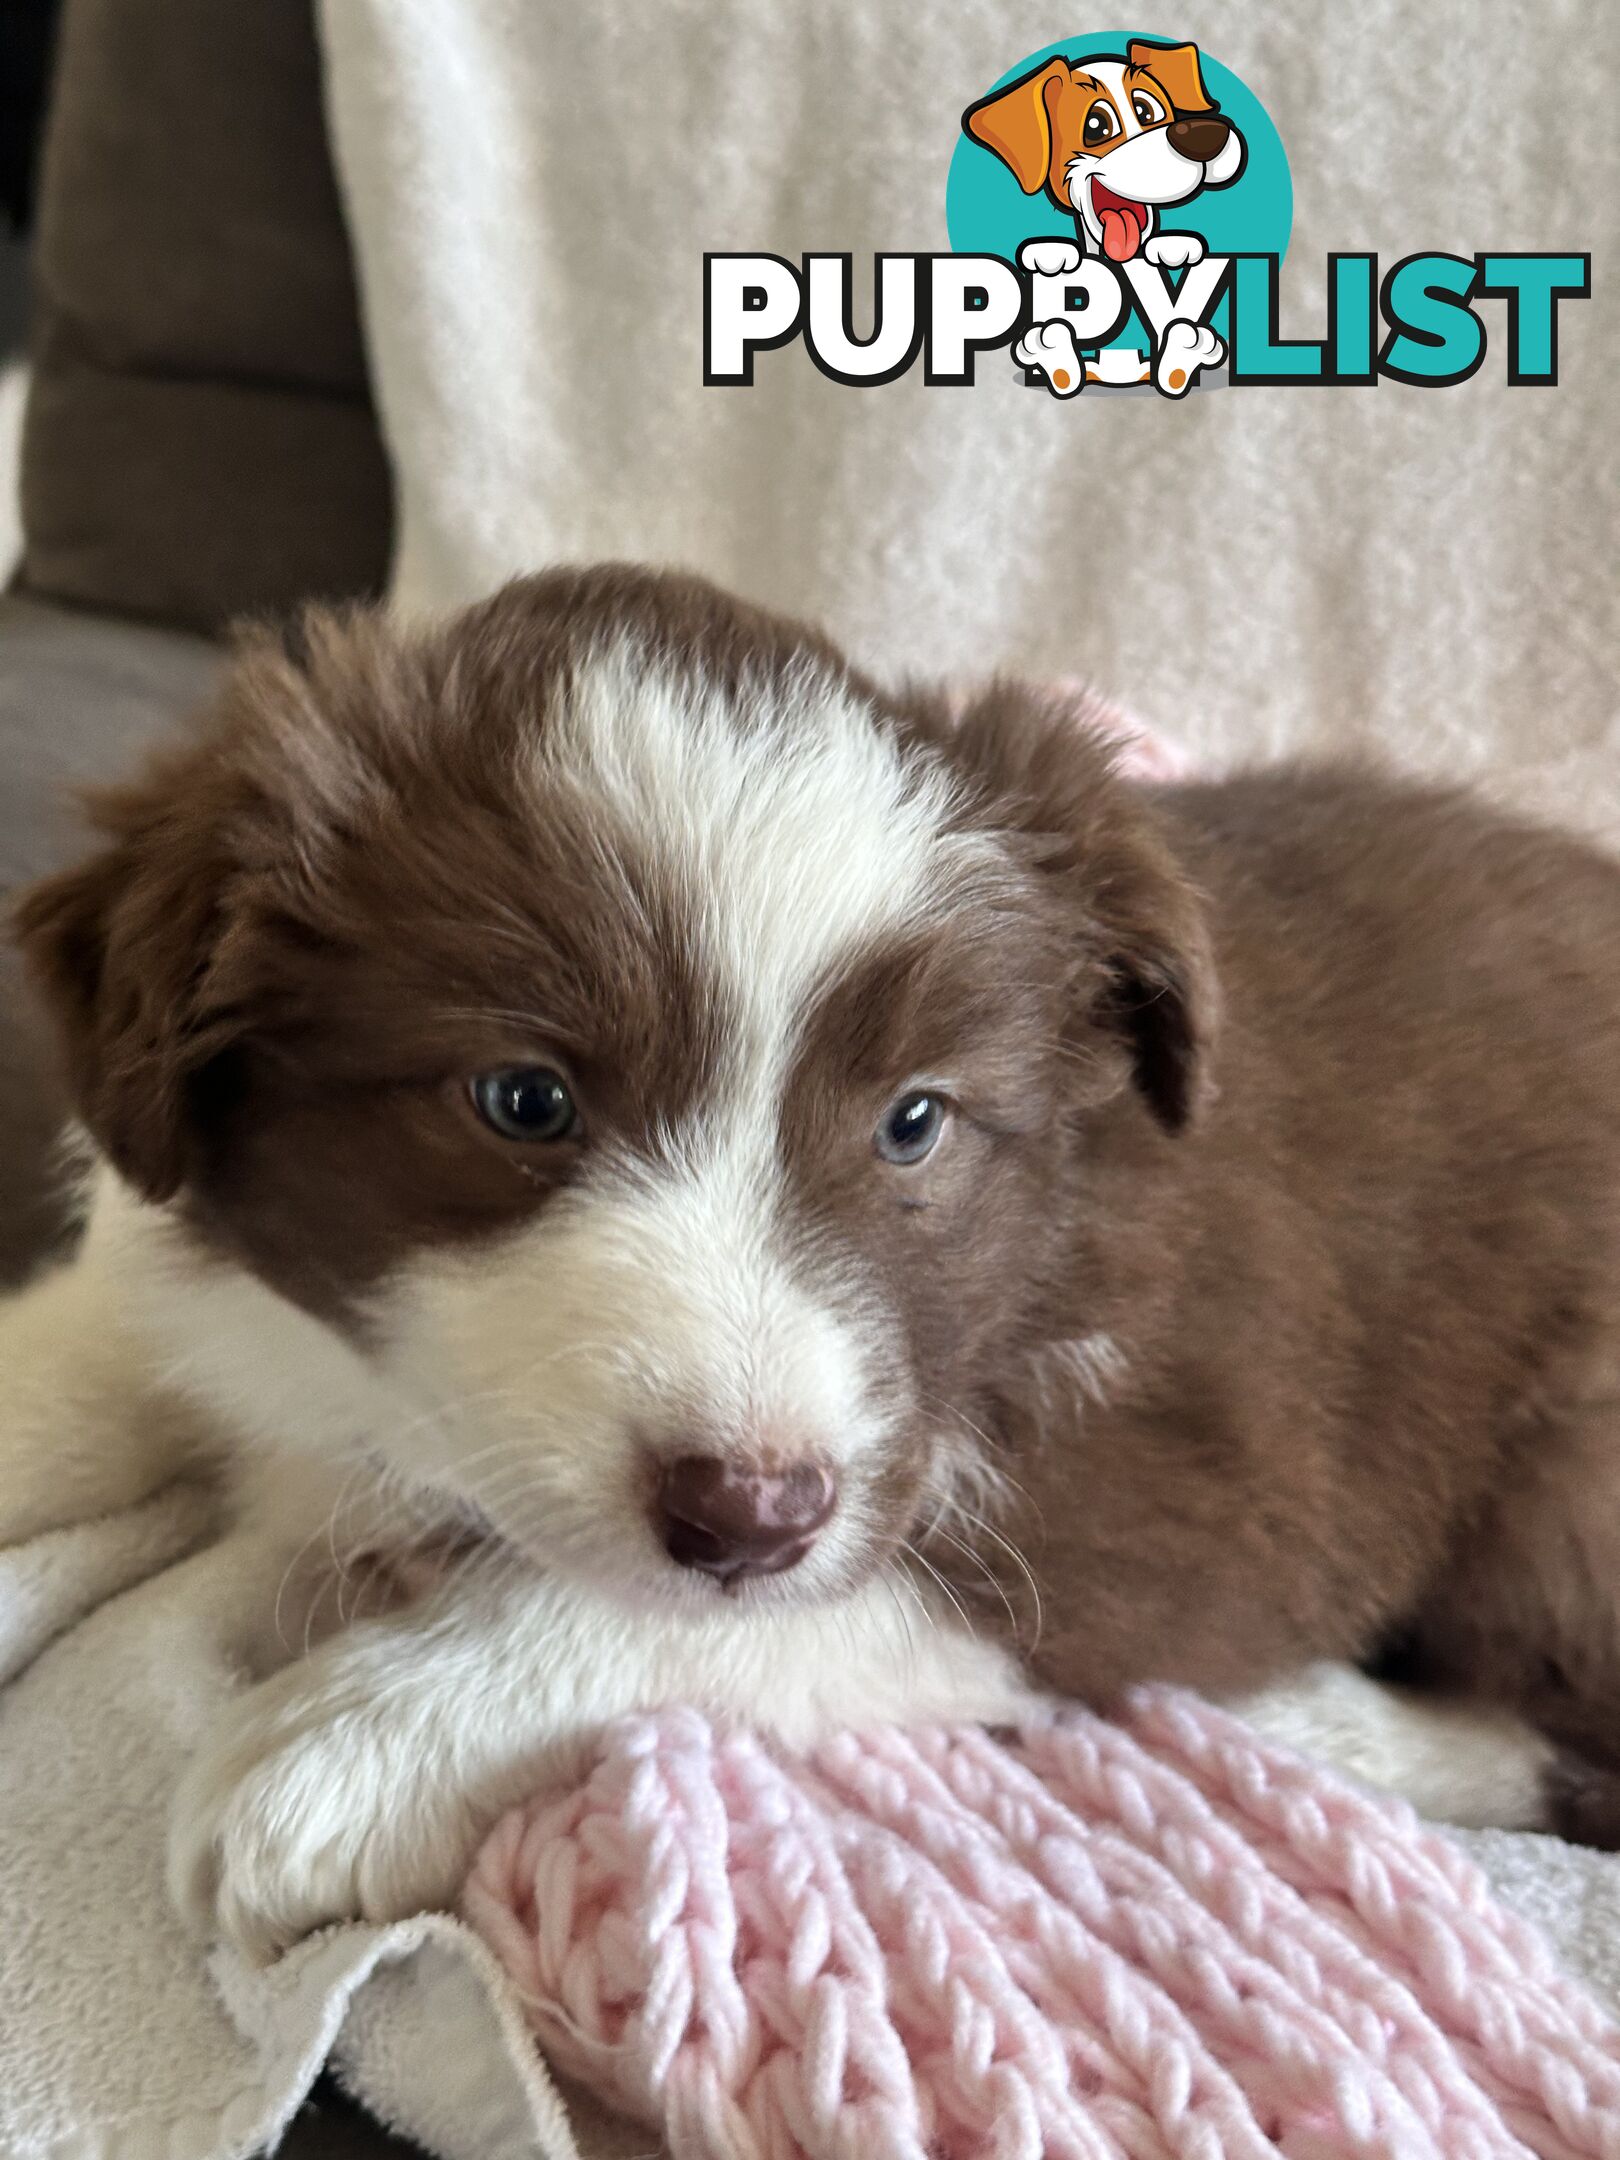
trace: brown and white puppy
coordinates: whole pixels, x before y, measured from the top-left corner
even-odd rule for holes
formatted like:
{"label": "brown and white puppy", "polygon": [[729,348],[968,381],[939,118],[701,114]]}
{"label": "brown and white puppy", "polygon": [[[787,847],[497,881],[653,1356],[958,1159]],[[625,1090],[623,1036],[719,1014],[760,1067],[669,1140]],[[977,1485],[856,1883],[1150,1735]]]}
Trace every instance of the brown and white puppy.
{"label": "brown and white puppy", "polygon": [[[1105,1703],[1144,1678],[1239,1694],[1387,1651],[1545,1732],[1594,1773],[1572,1800],[1606,1829],[1620,1546],[1620,869],[1575,842],[1507,823],[1462,798],[1329,771],[1149,790],[1125,783],[1070,709],[1008,684],[971,702],[880,690],[815,634],[679,577],[609,567],[533,578],[427,632],[313,612],[294,641],[252,638],[192,736],[100,805],[103,851],[24,897],[18,922],[99,1161],[83,1257],[0,1314],[0,1535],[18,1536],[149,1490],[210,1441],[234,1461],[244,1585],[280,1586],[300,1549],[465,1541],[468,1556],[414,1609],[347,1628],[244,1693],[180,1795],[171,1859],[181,1901],[256,1953],[343,1914],[392,1915],[446,1899],[489,1817],[617,1712],[680,1696],[800,1739],[851,1718],[1013,1716],[1035,1685]],[[1346,1675],[1268,1700],[1272,1720],[1437,1808],[1503,1822],[1534,1817],[1545,1745],[1492,1716],[1428,1725]]]}

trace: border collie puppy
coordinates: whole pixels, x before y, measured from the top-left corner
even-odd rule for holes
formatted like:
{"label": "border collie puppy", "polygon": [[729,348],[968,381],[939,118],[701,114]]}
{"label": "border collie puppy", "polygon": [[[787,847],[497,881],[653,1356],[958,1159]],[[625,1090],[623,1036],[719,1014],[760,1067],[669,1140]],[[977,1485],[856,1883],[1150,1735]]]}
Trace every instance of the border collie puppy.
{"label": "border collie puppy", "polygon": [[[683,577],[616,567],[540,575],[428,631],[314,611],[291,639],[247,638],[210,713],[132,783],[100,797],[101,852],[25,894],[16,920],[95,1157],[81,1254],[0,1313],[0,1535],[14,1539],[148,1493],[204,1453],[228,1464],[259,1673],[196,1759],[173,1819],[172,1878],[185,1908],[258,1956],[328,1919],[444,1902],[494,1812],[574,1759],[606,1717],[678,1696],[804,1742],[839,1721],[1008,1718],[1045,1690],[1105,1705],[1142,1680],[1248,1697],[1280,1728],[1454,1816],[1610,1833],[1620,1821],[1620,869],[1589,848],[1441,793],[1338,770],[1281,770],[1190,786],[1133,786],[1068,706],[1008,683],[971,700],[877,687],[816,634]],[[416,1555],[432,1579],[400,1606],[326,1629],[320,1561]],[[1308,1668],[1392,1658],[1477,1709],[1418,1711],[1347,1674],[1305,1687]]]}

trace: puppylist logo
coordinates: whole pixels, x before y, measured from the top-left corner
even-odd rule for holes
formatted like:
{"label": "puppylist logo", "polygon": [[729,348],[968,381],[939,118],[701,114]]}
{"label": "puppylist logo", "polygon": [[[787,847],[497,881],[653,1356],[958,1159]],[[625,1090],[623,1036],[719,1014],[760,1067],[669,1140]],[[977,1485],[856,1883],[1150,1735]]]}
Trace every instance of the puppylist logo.
{"label": "puppylist logo", "polygon": [[[859,283],[849,254],[708,253],[704,259],[704,382],[749,386],[757,357],[801,339],[820,372],[851,386],[887,384],[921,363],[927,384],[970,385],[978,354],[1009,348],[1027,383],[1060,398],[1149,387],[1172,401],[1203,385],[1374,385],[1382,378],[1438,389],[1464,383],[1484,365],[1490,337],[1479,303],[1500,301],[1505,380],[1514,386],[1557,384],[1559,302],[1589,293],[1589,254],[1418,251],[1382,267],[1374,252],[1332,252],[1322,277],[1326,331],[1318,340],[1279,336],[1279,279],[1293,218],[1288,156],[1264,106],[1239,79],[1192,43],[1106,32],[1043,49],[1020,62],[963,111],[946,189],[947,253],[877,255]],[[856,309],[870,309],[870,334],[856,335]]]}

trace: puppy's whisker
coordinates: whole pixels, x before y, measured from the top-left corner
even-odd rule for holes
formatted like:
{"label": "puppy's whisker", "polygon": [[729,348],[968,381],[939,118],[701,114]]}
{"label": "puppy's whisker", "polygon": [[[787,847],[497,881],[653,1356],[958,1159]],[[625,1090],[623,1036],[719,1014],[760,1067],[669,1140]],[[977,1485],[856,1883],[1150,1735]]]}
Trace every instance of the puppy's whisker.
{"label": "puppy's whisker", "polygon": [[933,1580],[957,1614],[967,1632],[976,1639],[976,1632],[969,1614],[949,1582],[910,1541],[902,1541],[900,1550],[919,1565]]}
{"label": "puppy's whisker", "polygon": [[1024,1501],[1034,1515],[1033,1503],[1026,1489],[1006,1465],[1003,1450],[990,1435],[964,1411],[922,1390],[919,1398],[942,1411],[976,1438],[983,1451],[978,1462],[965,1470],[959,1470],[942,1496],[941,1512],[933,1519],[936,1524],[944,1513],[952,1513],[1005,1545],[1029,1580],[1037,1605],[1037,1642],[1041,1628],[1038,1588],[1025,1558],[982,1516],[969,1507],[955,1488],[965,1482],[981,1486],[986,1494],[1012,1493]]}
{"label": "puppy's whisker", "polygon": [[488,1025],[498,1028],[510,1028],[527,1035],[538,1036],[543,1028],[542,1016],[534,1010],[496,1006],[441,1007],[441,1016],[447,1020],[464,1022],[474,1025]]}
{"label": "puppy's whisker", "polygon": [[1044,1630],[1044,1610],[1038,1581],[1024,1554],[1015,1543],[983,1518],[959,1505],[958,1511],[975,1531],[990,1538],[1017,1566],[1028,1586],[1034,1608],[1035,1632],[1030,1647],[1031,1653],[1038,1647]]}
{"label": "puppy's whisker", "polygon": [[[396,1428],[391,1437],[396,1446],[433,1426],[443,1426],[448,1439],[454,1426],[465,1423],[480,1410],[491,1405],[521,1400],[512,1388],[502,1384],[468,1392],[454,1401],[428,1406]],[[494,1445],[507,1444],[498,1440]]]}
{"label": "puppy's whisker", "polygon": [[[984,1558],[970,1543],[954,1534],[941,1523],[935,1523],[931,1533],[940,1537],[974,1564],[997,1595],[1005,1608],[1015,1641],[1022,1633],[1018,1614],[1006,1587]],[[1037,1626],[1038,1630],[1039,1601],[1036,1594]]]}
{"label": "puppy's whisker", "polygon": [[1003,1446],[961,1408],[926,1390],[919,1390],[919,1399],[944,1413],[955,1424],[966,1429],[980,1445],[984,1453],[984,1464],[987,1474],[1013,1482],[1002,1466]]}
{"label": "puppy's whisker", "polygon": [[505,1489],[520,1489],[526,1485],[544,1489],[553,1468],[544,1456],[527,1449],[519,1448],[483,1463],[474,1477],[467,1479],[468,1487],[485,1493]]}
{"label": "puppy's whisker", "polygon": [[[327,1519],[318,1522],[287,1560],[278,1582],[272,1607],[271,1623],[273,1638],[290,1653],[294,1647],[284,1631],[283,1616],[286,1594],[301,1563],[325,1535],[330,1543],[333,1521],[359,1477],[363,1475],[368,1466],[363,1455],[353,1465],[338,1492]],[[306,1613],[305,1648],[307,1653],[309,1625]]]}
{"label": "puppy's whisker", "polygon": [[917,1647],[910,1613],[896,1583],[894,1568],[885,1566],[878,1577],[894,1607],[905,1639],[905,1651],[908,1671],[914,1671],[917,1657]]}
{"label": "puppy's whisker", "polygon": [[904,1593],[927,1628],[938,1629],[938,1617],[921,1594],[909,1570],[902,1562],[891,1562],[885,1570],[885,1576],[898,1591]]}

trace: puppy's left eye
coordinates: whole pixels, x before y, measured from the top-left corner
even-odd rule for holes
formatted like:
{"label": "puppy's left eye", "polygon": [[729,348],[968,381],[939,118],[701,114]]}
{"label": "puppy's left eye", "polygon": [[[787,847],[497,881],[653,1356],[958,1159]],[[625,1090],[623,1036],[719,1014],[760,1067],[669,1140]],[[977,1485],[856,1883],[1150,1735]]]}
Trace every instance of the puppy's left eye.
{"label": "puppy's left eye", "polygon": [[899,1166],[913,1166],[929,1155],[938,1143],[947,1121],[947,1105],[944,1097],[925,1091],[912,1091],[901,1097],[888,1108],[879,1124],[875,1138],[876,1151],[883,1159]]}
{"label": "puppy's left eye", "polygon": [[1165,111],[1157,99],[1147,92],[1139,90],[1133,94],[1132,105],[1135,116],[1142,126],[1147,127],[1155,125],[1166,118]]}
{"label": "puppy's left eye", "polygon": [[477,1077],[471,1084],[472,1100],[483,1121],[504,1138],[525,1143],[555,1142],[568,1136],[578,1127],[578,1109],[564,1079],[554,1070],[543,1067],[503,1069]]}

